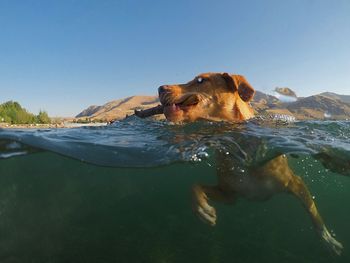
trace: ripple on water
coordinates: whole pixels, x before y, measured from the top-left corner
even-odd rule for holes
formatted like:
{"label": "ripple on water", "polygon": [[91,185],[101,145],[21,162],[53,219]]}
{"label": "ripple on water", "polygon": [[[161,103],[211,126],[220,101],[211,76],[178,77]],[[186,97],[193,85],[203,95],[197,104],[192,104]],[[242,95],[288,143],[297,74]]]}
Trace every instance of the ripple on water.
{"label": "ripple on water", "polygon": [[0,158],[8,158],[43,150],[50,151],[80,160],[98,165],[118,167],[149,167],[163,165],[178,162],[206,162],[209,166],[215,163],[213,156],[215,151],[221,151],[228,154],[242,165],[263,162],[281,154],[290,154],[290,155],[327,153],[327,156],[334,156],[345,162],[350,159],[350,122],[342,121],[314,121],[296,122],[288,126],[273,124],[266,125],[259,123],[232,124],[223,122],[216,123],[210,122],[199,122],[182,125],[176,125],[161,121],[156,121],[134,118],[130,118],[123,121],[119,121],[109,126],[73,128],[69,129],[7,130],[0,130]]}

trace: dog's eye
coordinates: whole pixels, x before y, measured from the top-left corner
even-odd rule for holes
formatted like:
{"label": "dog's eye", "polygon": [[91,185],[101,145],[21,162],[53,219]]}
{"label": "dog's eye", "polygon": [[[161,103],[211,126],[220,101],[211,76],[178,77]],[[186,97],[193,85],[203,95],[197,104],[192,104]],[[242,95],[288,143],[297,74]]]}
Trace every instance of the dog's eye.
{"label": "dog's eye", "polygon": [[197,83],[201,83],[205,80],[201,77],[198,77],[197,79]]}

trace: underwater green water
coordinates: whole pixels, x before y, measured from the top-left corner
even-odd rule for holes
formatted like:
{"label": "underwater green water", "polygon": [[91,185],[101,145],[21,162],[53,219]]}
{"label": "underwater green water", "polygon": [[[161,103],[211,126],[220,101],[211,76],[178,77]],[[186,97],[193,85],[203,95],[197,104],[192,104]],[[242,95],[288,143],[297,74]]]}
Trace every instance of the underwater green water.
{"label": "underwater green water", "polygon": [[326,249],[313,229],[309,217],[298,200],[288,194],[280,194],[265,202],[252,202],[241,199],[234,205],[213,204],[217,210],[218,219],[215,227],[204,224],[191,211],[191,187],[195,182],[216,184],[215,169],[204,163],[195,164],[181,163],[152,168],[109,168],[88,164],[49,152],[39,152],[33,154],[0,160],[0,262],[5,263],[28,262],[286,262],[350,262],[350,205],[350,178],[328,172],[310,157],[304,156],[290,160],[296,172],[303,177],[315,198],[318,208],[330,230],[334,231],[338,240],[345,246],[341,257],[334,256]]}
{"label": "underwater green water", "polygon": [[[322,121],[297,122],[285,124],[253,120],[243,124],[199,122],[182,125],[138,119],[132,117],[109,126],[67,129],[0,130],[0,263],[34,263],[145,262],[156,263],[179,262],[254,262],[321,262],[350,262],[350,142],[350,122]],[[282,154],[287,155],[291,166],[297,175],[303,178],[315,199],[318,209],[330,231],[344,246],[342,256],[337,256],[329,251],[313,228],[309,216],[300,202],[293,196],[286,194],[277,194],[267,201],[257,202],[238,199],[234,205],[210,202],[217,210],[217,223],[215,227],[205,224],[193,213],[191,188],[195,183],[217,185],[216,166],[220,165],[220,158],[225,158],[230,169],[236,171],[230,178],[249,176],[248,172],[250,166],[259,166]]]}

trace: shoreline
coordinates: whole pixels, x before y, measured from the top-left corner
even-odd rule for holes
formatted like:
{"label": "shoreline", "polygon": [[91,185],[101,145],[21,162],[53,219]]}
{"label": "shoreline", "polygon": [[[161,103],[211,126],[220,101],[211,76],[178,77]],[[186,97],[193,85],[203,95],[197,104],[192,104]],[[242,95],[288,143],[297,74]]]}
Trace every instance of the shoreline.
{"label": "shoreline", "polygon": [[63,122],[65,123],[53,124],[16,124],[0,123],[0,129],[53,129],[72,128],[86,127],[99,126],[105,126],[108,124],[106,123],[79,123]]}

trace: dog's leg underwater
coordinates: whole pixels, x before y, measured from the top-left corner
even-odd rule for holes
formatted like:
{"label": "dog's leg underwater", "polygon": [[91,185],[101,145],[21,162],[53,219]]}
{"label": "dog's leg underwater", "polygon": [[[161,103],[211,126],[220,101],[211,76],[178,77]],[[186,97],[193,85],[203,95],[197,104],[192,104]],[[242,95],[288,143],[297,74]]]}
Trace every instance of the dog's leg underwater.
{"label": "dog's leg underwater", "polygon": [[308,212],[312,220],[314,226],[321,237],[326,243],[326,245],[338,255],[340,255],[342,251],[343,247],[341,243],[336,240],[330,233],[327,228],[325,224],[316,207],[316,205],[309,191],[301,178],[297,176],[293,176],[295,177],[289,182],[288,187],[289,191],[299,198],[304,206]]}
{"label": "dog's leg underwater", "polygon": [[343,247],[341,243],[336,240],[329,232],[323,220],[316,207],[316,205],[307,187],[303,181],[299,176],[296,176],[289,166],[287,156],[282,155],[267,163],[264,167],[264,173],[268,173],[279,181],[284,186],[286,191],[296,196],[300,200],[310,216],[313,224],[318,233],[328,247],[334,252],[338,255],[340,255],[342,251]]}
{"label": "dog's leg underwater", "polygon": [[335,173],[346,176],[350,176],[350,159],[345,155],[341,153],[343,152],[333,151],[328,149],[326,150],[321,152],[314,155],[313,157],[321,162],[324,167]]}
{"label": "dog's leg underwater", "polygon": [[217,220],[216,212],[215,208],[208,204],[208,200],[218,201],[224,203],[232,203],[234,199],[232,195],[228,196],[224,193],[221,190],[218,186],[208,186],[195,184],[192,188],[192,204],[194,212],[196,213],[201,220],[213,226],[216,224],[216,218]]}

